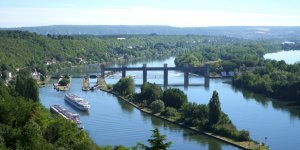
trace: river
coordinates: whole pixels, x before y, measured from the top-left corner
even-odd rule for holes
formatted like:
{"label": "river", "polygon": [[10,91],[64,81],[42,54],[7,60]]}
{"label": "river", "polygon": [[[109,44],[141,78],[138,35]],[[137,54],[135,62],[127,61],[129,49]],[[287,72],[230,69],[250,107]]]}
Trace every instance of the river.
{"label": "river", "polygon": [[292,64],[298,62],[300,62],[300,50],[292,50],[290,51],[282,51],[274,53],[269,53],[264,55],[264,58],[267,59],[273,59],[278,61],[283,60],[288,64]]}
{"label": "river", "polygon": [[[147,143],[147,139],[152,135],[151,130],[157,126],[163,134],[167,135],[168,140],[173,142],[171,149],[204,149],[216,150],[239,149],[237,148],[206,136],[197,134],[161,120],[142,113],[133,107],[112,95],[101,91],[91,91],[85,92],[81,91],[82,79],[73,77],[70,92],[78,95],[86,99],[91,103],[92,107],[88,113],[83,113],[64,102],[63,98],[65,93],[56,91],[50,86],[40,88],[40,96],[41,102],[47,109],[51,105],[58,104],[63,106],[74,112],[79,113],[86,130],[94,141],[101,146],[106,145],[116,145],[121,144],[127,146],[133,146],[138,142]],[[184,91],[188,96],[189,101],[201,104],[207,104],[214,90],[219,92],[222,109],[231,119],[238,129],[245,129],[250,131],[251,138],[266,143],[276,150],[287,149],[298,149],[300,146],[298,139],[300,139],[300,113],[299,109],[286,105],[279,101],[274,100],[239,89],[232,87],[229,83],[231,79],[210,79],[209,87],[201,86],[192,86],[185,88],[182,86],[177,87]],[[149,66],[162,66],[166,63],[170,66],[174,66],[174,58],[170,58],[165,60],[141,62],[127,65],[130,66],[141,66],[145,63]],[[169,72],[169,84],[183,84],[183,73],[179,72]],[[148,81],[163,84],[163,72],[152,72],[148,71]],[[142,72],[127,72],[127,75],[134,75],[136,84],[142,84]],[[200,84],[204,83],[204,78],[200,76],[190,76],[190,83],[196,84]],[[107,78],[106,81],[111,84],[116,83],[119,79],[120,73],[116,73],[114,78]],[[91,79],[92,85],[97,80]],[[137,87],[136,91],[139,91],[139,87]]]}

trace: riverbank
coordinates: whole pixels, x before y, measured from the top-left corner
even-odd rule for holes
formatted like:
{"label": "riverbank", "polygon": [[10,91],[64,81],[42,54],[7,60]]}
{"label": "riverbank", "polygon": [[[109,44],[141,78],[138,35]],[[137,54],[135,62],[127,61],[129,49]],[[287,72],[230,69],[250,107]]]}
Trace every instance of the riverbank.
{"label": "riverbank", "polygon": [[147,114],[163,120],[181,127],[186,129],[190,130],[199,134],[203,134],[211,138],[213,138],[223,142],[229,144],[238,148],[247,150],[250,149],[267,149],[267,147],[260,146],[260,147],[257,145],[255,141],[252,141],[238,142],[232,139],[225,137],[216,135],[212,133],[203,131],[196,128],[187,126],[182,123],[178,122],[175,120],[161,116],[158,114],[153,114],[150,109],[146,107],[142,107],[139,105],[134,103],[129,99],[128,99],[125,97],[121,96],[118,94],[106,88],[106,85],[104,85],[104,88],[100,89],[103,91],[114,95],[120,99],[124,101],[132,106],[136,108],[140,111]]}

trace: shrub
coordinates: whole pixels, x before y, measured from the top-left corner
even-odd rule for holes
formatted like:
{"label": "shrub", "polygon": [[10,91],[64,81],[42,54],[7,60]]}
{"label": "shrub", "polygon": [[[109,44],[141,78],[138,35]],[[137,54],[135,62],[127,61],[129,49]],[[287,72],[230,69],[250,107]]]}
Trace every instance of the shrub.
{"label": "shrub", "polygon": [[161,99],[163,94],[163,92],[160,86],[154,83],[151,83],[147,82],[143,84],[141,88],[140,99],[143,100],[147,100],[149,105],[150,104],[155,100],[160,99]]}
{"label": "shrub", "polygon": [[150,106],[153,113],[158,113],[162,112],[165,108],[164,102],[160,100],[156,100],[152,102]]}
{"label": "shrub", "polygon": [[183,104],[187,103],[187,97],[184,92],[179,89],[175,88],[171,88],[166,90],[165,90],[163,94],[163,100],[166,106],[173,107],[176,109],[177,109],[181,108]]}
{"label": "shrub", "polygon": [[166,107],[165,110],[160,114],[167,117],[174,117],[178,116],[178,113],[176,109],[172,107]]}
{"label": "shrub", "polygon": [[250,140],[250,136],[249,131],[245,130],[241,130],[240,132],[239,130],[239,133],[236,139],[239,141],[246,141]]}
{"label": "shrub", "polygon": [[63,86],[65,86],[69,84],[70,83],[70,79],[67,78],[63,78],[63,79],[59,81],[59,84]]}
{"label": "shrub", "polygon": [[123,96],[134,96],[135,88],[134,80],[130,77],[126,78],[123,78],[118,81],[113,87],[113,90],[118,93],[122,95]]}

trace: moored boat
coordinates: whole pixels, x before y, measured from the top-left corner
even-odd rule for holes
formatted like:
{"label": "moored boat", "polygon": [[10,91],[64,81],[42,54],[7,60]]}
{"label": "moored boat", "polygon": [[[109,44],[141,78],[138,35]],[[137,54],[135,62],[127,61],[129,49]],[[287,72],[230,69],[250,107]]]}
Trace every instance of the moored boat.
{"label": "moored boat", "polygon": [[83,126],[81,122],[78,114],[75,114],[67,110],[61,106],[59,105],[54,105],[50,106],[50,111],[53,113],[55,113],[61,116],[66,119],[71,121],[76,124],[79,129],[83,129]]}
{"label": "moored boat", "polygon": [[77,108],[81,110],[88,110],[90,108],[90,104],[86,100],[75,95],[70,93],[67,93],[64,98],[65,100]]}

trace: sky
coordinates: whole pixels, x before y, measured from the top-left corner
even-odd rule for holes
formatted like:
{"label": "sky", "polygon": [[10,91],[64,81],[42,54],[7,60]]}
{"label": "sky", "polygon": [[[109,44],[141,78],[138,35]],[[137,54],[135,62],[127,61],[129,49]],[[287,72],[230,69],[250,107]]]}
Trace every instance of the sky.
{"label": "sky", "polygon": [[195,27],[218,26],[300,26],[300,0],[0,0],[0,27],[22,27],[35,26],[58,25],[166,25],[178,27]]}

